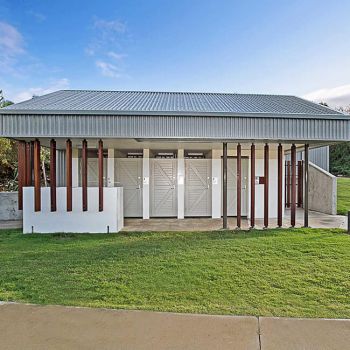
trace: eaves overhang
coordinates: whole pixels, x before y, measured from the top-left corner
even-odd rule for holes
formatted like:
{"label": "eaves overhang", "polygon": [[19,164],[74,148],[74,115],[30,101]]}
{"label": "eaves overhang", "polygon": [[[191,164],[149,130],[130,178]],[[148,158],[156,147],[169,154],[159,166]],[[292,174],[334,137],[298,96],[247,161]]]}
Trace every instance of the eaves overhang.
{"label": "eaves overhang", "polygon": [[72,116],[81,115],[98,116],[129,116],[163,116],[186,117],[193,117],[197,116],[204,117],[225,117],[232,118],[236,117],[259,118],[273,118],[296,119],[320,119],[343,120],[350,120],[350,115],[342,114],[315,114],[293,113],[282,114],[258,112],[254,113],[211,112],[200,112],[190,111],[186,112],[172,111],[128,111],[94,110],[64,110],[60,109],[56,110],[47,110],[5,109],[0,110],[0,115],[39,115],[43,116],[62,115]]}

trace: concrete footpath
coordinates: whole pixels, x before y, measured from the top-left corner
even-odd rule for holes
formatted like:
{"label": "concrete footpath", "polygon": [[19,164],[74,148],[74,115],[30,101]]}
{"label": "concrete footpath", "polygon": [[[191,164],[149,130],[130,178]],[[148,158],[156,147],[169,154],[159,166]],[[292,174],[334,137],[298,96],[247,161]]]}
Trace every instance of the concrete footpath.
{"label": "concrete footpath", "polygon": [[40,306],[20,304],[2,303],[0,307],[0,346],[1,350],[10,349],[56,349],[190,349],[242,349],[246,350],[273,349],[350,349],[350,320],[296,319],[283,318],[219,316],[133,311],[66,307],[58,306]]}

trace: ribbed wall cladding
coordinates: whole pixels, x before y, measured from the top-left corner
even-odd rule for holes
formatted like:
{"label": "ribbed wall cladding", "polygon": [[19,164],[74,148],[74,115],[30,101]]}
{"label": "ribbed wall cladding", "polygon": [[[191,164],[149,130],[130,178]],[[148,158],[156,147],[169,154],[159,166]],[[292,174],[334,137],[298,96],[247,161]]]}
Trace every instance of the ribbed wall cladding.
{"label": "ribbed wall cladding", "polygon": [[[329,146],[322,146],[324,147],[313,148],[315,149],[310,149],[309,154],[309,161],[327,171],[329,171]],[[302,151],[298,151],[297,154],[297,160],[304,160],[304,152]],[[290,161],[291,159],[290,154],[286,154],[286,161]]]}
{"label": "ribbed wall cladding", "polygon": [[311,149],[309,153],[309,160],[313,163],[327,171],[329,171],[329,146],[324,146],[326,147],[315,148],[317,149]]}
{"label": "ribbed wall cladding", "polygon": [[341,141],[350,140],[350,120],[344,119],[316,119],[257,117],[247,117],[171,116],[120,116],[108,115],[104,116],[86,115],[0,115],[0,136],[11,137],[98,137],[143,138],[188,138],[193,139],[197,138],[206,139],[262,139],[285,140],[318,140]]}
{"label": "ribbed wall cladding", "polygon": [[57,157],[56,164],[57,162],[56,169],[56,177],[57,185],[58,187],[62,187],[66,185],[66,151],[64,150],[57,150],[56,153],[56,159]]}

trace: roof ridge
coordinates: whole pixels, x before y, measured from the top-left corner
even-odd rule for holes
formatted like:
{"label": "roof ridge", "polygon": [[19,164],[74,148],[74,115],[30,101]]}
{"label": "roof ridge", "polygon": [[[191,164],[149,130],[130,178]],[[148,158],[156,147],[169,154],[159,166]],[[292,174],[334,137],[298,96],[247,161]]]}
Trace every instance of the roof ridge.
{"label": "roof ridge", "polygon": [[249,93],[227,92],[217,92],[195,91],[170,91],[148,90],[109,90],[87,89],[61,89],[56,91],[57,92],[61,91],[80,92],[109,92],[132,93],[148,93],[171,94],[190,94],[197,95],[201,94],[206,95],[231,95],[254,96],[266,96],[287,97],[299,97],[295,95],[285,94],[279,94]]}

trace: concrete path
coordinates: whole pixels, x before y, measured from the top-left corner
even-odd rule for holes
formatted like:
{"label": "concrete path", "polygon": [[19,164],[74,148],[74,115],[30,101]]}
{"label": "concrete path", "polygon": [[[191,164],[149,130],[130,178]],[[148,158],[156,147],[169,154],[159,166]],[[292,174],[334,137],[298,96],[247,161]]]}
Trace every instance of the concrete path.
{"label": "concrete path", "polygon": [[6,303],[0,306],[0,349],[46,349],[136,349],[242,349],[246,350],[275,349],[350,349],[350,320],[311,320],[301,319],[218,316],[116,310],[81,308],[54,306],[40,306]]}
{"label": "concrete path", "polygon": [[[183,220],[164,218],[152,218],[147,220],[139,219],[125,219],[123,231],[193,231],[212,231],[222,229],[222,219],[201,218],[197,218],[187,218]],[[338,228],[347,229],[347,217],[339,215],[329,215],[316,212],[310,210],[309,217],[309,225],[313,228]],[[22,221],[0,221],[0,229],[22,228]],[[304,213],[302,209],[298,208],[296,212],[296,227],[303,227],[303,223]],[[283,221],[283,228],[290,228],[290,210],[285,210],[285,213]],[[228,217],[228,225],[229,229],[235,229],[237,224],[235,217]],[[242,222],[242,230],[248,230],[250,226],[250,221],[243,217]],[[263,219],[256,219],[256,229],[262,229],[264,225]],[[269,219],[269,226],[273,228],[277,227],[277,219]]]}
{"label": "concrete path", "polygon": [[287,350],[291,349],[326,350],[350,349],[350,320],[308,319],[276,318],[260,317],[259,321],[261,337],[261,349],[275,350],[279,350],[283,349]]}
{"label": "concrete path", "polygon": [[[187,218],[180,220],[173,218],[152,218],[147,220],[139,219],[130,219],[126,218],[124,222],[125,225],[122,231],[137,231],[141,232],[148,231],[214,231],[222,228],[222,219],[202,218]],[[347,217],[339,215],[329,215],[320,213],[313,211],[309,211],[309,226],[313,228],[336,228],[347,229]],[[304,223],[304,212],[301,208],[296,211],[296,227],[303,227]],[[290,221],[290,211],[288,208],[285,212],[283,223],[283,228],[289,228],[291,224]],[[228,217],[228,228],[234,230],[237,226],[237,221],[235,217]],[[248,230],[250,226],[250,221],[243,217],[241,229]],[[258,229],[263,229],[264,225],[263,219],[256,219],[255,226]],[[269,219],[269,228],[277,228],[277,219]]]}

